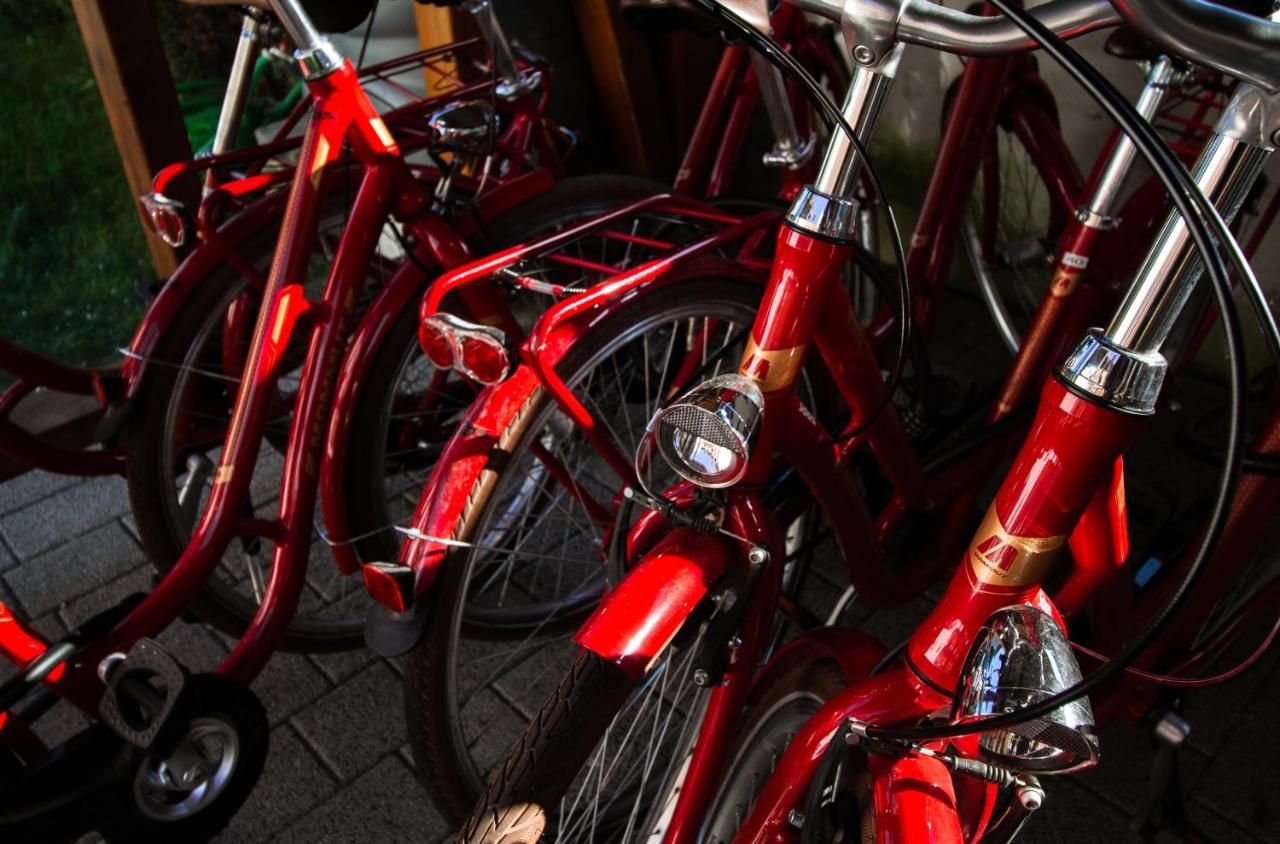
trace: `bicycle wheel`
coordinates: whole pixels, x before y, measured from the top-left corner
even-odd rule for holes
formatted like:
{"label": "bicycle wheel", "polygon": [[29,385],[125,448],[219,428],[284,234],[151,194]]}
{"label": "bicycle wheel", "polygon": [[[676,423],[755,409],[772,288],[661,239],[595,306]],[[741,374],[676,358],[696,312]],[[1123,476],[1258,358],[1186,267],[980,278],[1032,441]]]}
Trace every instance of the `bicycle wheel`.
{"label": "bicycle wheel", "polygon": [[[474,397],[474,391],[456,379],[444,380],[425,357],[417,341],[418,313],[416,307],[403,310],[375,358],[370,375],[356,400],[348,441],[346,479],[346,506],[357,556],[366,561],[395,559],[400,539],[393,527],[408,523],[417,497],[439,453]],[[643,178],[609,175],[569,178],[557,184],[548,192],[496,220],[484,234],[485,248],[494,250],[541,237],[619,205],[664,191],[662,186]],[[530,322],[517,303],[512,303],[523,322]]]}
{"label": "bicycle wheel", "polygon": [[[985,303],[1007,348],[1016,349],[1046,291],[1059,236],[1072,209],[1064,205],[1052,187],[1054,180],[1049,164],[1036,155],[1015,131],[1001,123],[989,138],[972,195],[970,211],[961,224],[959,235],[970,267]],[[1041,114],[1035,123],[1057,129],[1056,116]]]}
{"label": "bicycle wheel", "polygon": [[[125,435],[131,502],[144,548],[162,574],[177,562],[206,499],[233,404],[239,369],[246,354],[259,302],[245,277],[227,266],[199,286],[157,348],[152,370],[139,393],[137,412]],[[436,453],[434,445],[446,438],[474,394],[443,372],[438,399],[423,412],[422,396],[437,374],[417,349],[417,307],[405,309],[375,357],[372,373],[357,396],[346,469],[349,525],[361,561],[395,558],[394,525],[400,523]],[[310,652],[359,648],[371,600],[357,578],[342,578],[322,537],[316,534],[302,602],[281,645],[284,649]],[[598,212],[612,203],[655,192],[651,182],[623,177],[567,180],[542,196],[494,221],[489,239],[499,246]],[[270,542],[254,538],[234,541],[192,608],[203,618],[230,635],[239,635],[255,614],[269,577]],[[268,426],[245,515],[271,518],[277,506],[281,468],[293,401],[293,387],[306,346],[299,337],[286,352],[276,412]],[[344,209],[335,209],[321,222],[307,290],[318,295],[346,220]],[[397,238],[387,230],[361,296],[365,304],[392,273],[403,256]],[[255,265],[265,271],[275,243],[273,231],[254,240]]]}
{"label": "bicycle wheel", "polygon": [[[418,768],[441,812],[455,822],[467,816],[493,767],[510,748],[554,678],[572,661],[574,648],[567,640],[579,621],[596,605],[605,582],[604,537],[607,523],[588,515],[587,506],[556,480],[552,465],[564,467],[584,494],[611,512],[622,482],[540,388],[532,393],[495,449],[497,478],[481,476],[453,536],[470,547],[454,547],[444,561],[443,575],[434,592],[432,627],[406,665],[405,696],[409,735]],[[695,380],[732,370],[739,360],[760,291],[749,283],[702,277],[666,287],[634,301],[579,339],[557,369],[626,454],[632,453],[658,403]],[[699,366],[687,366],[682,356],[707,325],[714,325],[708,342],[700,343]],[[677,372],[689,373],[682,384],[672,383]]]}
{"label": "bicycle wheel", "polygon": [[[187,543],[210,492],[260,306],[260,291],[241,271],[220,263],[208,276],[200,280],[155,347],[121,438],[125,452],[130,503],[143,548],[162,576],[175,565]],[[255,614],[270,577],[271,542],[254,537],[240,537],[232,541],[190,608],[205,620],[229,635],[238,636]],[[292,650],[330,650],[357,646],[365,610],[347,606],[360,585],[318,575],[321,567],[313,565],[297,612],[281,645]],[[279,381],[242,516],[271,519],[276,513],[283,460],[308,332],[300,330],[283,353]],[[348,217],[340,193],[326,207],[317,230],[306,279],[300,280],[310,297],[318,298]],[[372,260],[356,308],[359,314],[402,258],[397,241],[388,235]],[[277,236],[274,223],[237,247],[246,262],[265,277]]]}

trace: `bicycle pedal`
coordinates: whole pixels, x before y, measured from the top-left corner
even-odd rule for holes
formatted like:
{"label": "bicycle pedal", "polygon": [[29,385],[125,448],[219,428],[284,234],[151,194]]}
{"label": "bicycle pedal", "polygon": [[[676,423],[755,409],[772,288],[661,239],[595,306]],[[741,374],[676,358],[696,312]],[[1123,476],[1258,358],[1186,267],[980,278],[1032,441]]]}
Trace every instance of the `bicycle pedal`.
{"label": "bicycle pedal", "polygon": [[145,638],[138,640],[123,659],[109,657],[103,662],[107,690],[99,704],[98,714],[101,721],[128,742],[142,749],[148,749],[157,743],[185,687],[188,671],[157,642]]}

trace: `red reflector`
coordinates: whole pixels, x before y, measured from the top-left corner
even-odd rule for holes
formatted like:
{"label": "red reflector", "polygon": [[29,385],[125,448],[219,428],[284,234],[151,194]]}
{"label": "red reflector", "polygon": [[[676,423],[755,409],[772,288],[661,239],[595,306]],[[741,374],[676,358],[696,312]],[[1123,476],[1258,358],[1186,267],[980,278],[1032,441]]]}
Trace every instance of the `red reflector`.
{"label": "red reflector", "polygon": [[181,204],[158,193],[150,193],[139,198],[154,231],[165,243],[175,248],[181,247],[185,243],[186,233]]}
{"label": "red reflector", "polygon": [[420,345],[425,355],[432,364],[441,369],[448,369],[452,367],[454,362],[453,341],[448,326],[442,322],[429,318],[420,323],[418,334]]}
{"label": "red reflector", "polygon": [[470,335],[461,337],[461,350],[462,366],[473,379],[485,385],[495,384],[505,379],[509,373],[510,359],[507,351],[502,344],[495,339],[482,335]]}
{"label": "red reflector", "polygon": [[401,613],[406,611],[413,599],[414,574],[410,568],[392,563],[376,563],[367,563],[362,566],[362,578],[366,589],[377,602],[395,612]]}

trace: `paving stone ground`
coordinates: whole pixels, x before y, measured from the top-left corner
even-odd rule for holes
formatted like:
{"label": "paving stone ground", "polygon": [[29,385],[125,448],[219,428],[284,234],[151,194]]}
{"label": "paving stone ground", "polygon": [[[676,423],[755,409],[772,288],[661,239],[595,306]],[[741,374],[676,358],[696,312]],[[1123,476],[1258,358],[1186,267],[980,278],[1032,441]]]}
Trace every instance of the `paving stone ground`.
{"label": "paving stone ground", "polygon": [[[433,841],[445,839],[450,831],[414,778],[403,727],[400,665],[365,653],[325,656],[278,655],[255,685],[272,718],[271,748],[265,774],[245,807],[219,840],[225,842]],[[150,569],[126,521],[123,482],[112,479],[73,482],[34,472],[0,486],[0,558],[8,561],[0,575],[0,594],[51,636],[64,631],[113,601],[150,584]],[[1274,759],[1280,743],[1280,660],[1273,654],[1255,670],[1221,688],[1188,694],[1187,714],[1194,732],[1181,762],[1191,819],[1216,842],[1280,841],[1280,815]],[[1145,793],[1152,746],[1146,731],[1123,726],[1107,728],[1103,736],[1104,763],[1092,772],[1050,783],[1048,804],[1026,829],[1023,840],[1038,842],[1126,841],[1128,820]],[[228,650],[228,639],[198,623],[178,623],[161,640],[195,670],[211,668]],[[869,613],[854,606],[847,618],[891,642],[902,635],[931,602],[921,598],[899,611]],[[838,573],[829,562],[818,566],[804,593],[814,611],[826,611],[841,590]],[[49,741],[66,737],[83,725],[83,720],[59,707],[40,726]]]}

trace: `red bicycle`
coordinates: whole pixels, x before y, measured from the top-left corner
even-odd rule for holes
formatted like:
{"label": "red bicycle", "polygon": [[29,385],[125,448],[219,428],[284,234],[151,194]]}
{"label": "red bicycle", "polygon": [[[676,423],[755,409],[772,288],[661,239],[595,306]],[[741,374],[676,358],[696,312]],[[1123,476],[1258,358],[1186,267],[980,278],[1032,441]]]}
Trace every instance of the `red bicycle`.
{"label": "red bicycle", "polygon": [[[466,376],[443,369],[371,408],[368,382],[404,380],[409,350],[387,338],[416,328],[415,311],[403,308],[438,267],[469,256],[458,228],[436,212],[461,192],[470,207],[462,223],[493,237],[484,222],[550,183],[561,153],[544,115],[543,70],[499,53],[490,72],[466,79],[474,39],[367,69],[364,78],[384,81],[426,67],[452,85],[429,100],[377,116],[364,95],[358,74],[316,35],[298,4],[288,0],[273,7],[299,48],[313,98],[312,117],[300,142],[283,139],[299,110],[272,144],[172,167],[159,175],[148,205],[156,227],[178,242],[193,224],[164,193],[171,180],[203,167],[218,174],[193,223],[204,243],[162,292],[129,351],[128,441],[139,522],[155,520],[152,538],[173,551],[173,563],[153,594],[118,606],[60,642],[47,643],[4,609],[2,649],[22,670],[3,687],[3,735],[25,765],[2,792],[16,796],[0,815],[7,829],[49,829],[49,804],[19,799],[49,782],[31,774],[45,756],[27,725],[61,695],[90,713],[107,683],[107,703],[146,722],[145,735],[114,714],[102,717],[144,751],[121,754],[123,768],[90,764],[120,747],[112,732],[98,727],[71,758],[93,774],[85,789],[97,792],[136,775],[137,793],[103,802],[124,823],[202,837],[222,826],[253,782],[265,751],[259,708],[241,686],[215,678],[193,678],[190,692],[182,692],[182,667],[143,637],[160,629],[208,584],[222,585],[223,624],[249,626],[219,674],[242,683],[251,680],[277,645],[292,642],[311,648],[340,646],[357,630],[341,600],[308,609],[306,574],[317,488],[333,492],[323,508],[335,557],[359,564],[352,547],[373,537],[354,530],[363,490],[342,468],[386,464],[411,452],[415,470],[432,459],[431,440],[450,430],[450,414],[465,407],[497,349],[485,333],[462,347]],[[634,181],[599,179],[563,185],[521,208],[522,238],[556,227],[637,191]],[[467,316],[516,336],[527,314],[521,295],[493,285],[460,295]],[[230,693],[255,711],[240,720],[205,710]],[[497,93],[502,135],[489,132],[494,119],[462,98]],[[266,243],[284,220],[266,277],[251,256],[253,243]],[[246,576],[210,577],[236,554],[249,558]],[[379,460],[343,458],[349,441],[376,450]],[[434,167],[411,167],[404,156],[417,149],[435,153]],[[282,458],[279,486],[274,488],[266,457],[275,448]],[[371,436],[352,439],[363,413],[375,414]],[[157,788],[169,809],[148,814],[145,800]],[[222,723],[215,733],[193,735],[197,719]],[[277,517],[257,515],[279,497]],[[373,522],[382,535],[395,519],[382,517]],[[369,501],[396,500],[380,486]],[[256,564],[270,553],[269,574]],[[253,753],[235,751],[251,739]]]}
{"label": "red bicycle", "polygon": [[[859,594],[882,598],[911,587],[948,554],[947,532],[966,530],[967,513],[930,503],[939,480],[913,463],[867,340],[836,277],[853,252],[853,183],[859,161],[851,145],[832,142],[818,180],[797,198],[778,237],[762,304],[747,337],[713,285],[740,277],[748,289],[763,220],[725,221],[726,231],[670,250],[548,310],[524,347],[527,364],[473,408],[455,457],[425,491],[405,559],[422,583],[443,575],[454,606],[462,607],[535,566],[519,549],[497,560],[485,526],[529,525],[504,519],[507,503],[475,516],[503,488],[515,502],[531,501],[523,478],[557,477],[567,504],[615,532],[603,534],[618,584],[572,638],[583,651],[514,747],[463,831],[465,841],[535,841],[550,827],[564,840],[730,837],[761,841],[813,835],[819,841],[870,829],[883,840],[957,840],[1010,834],[1042,796],[1031,772],[1072,770],[1097,758],[1087,705],[1076,703],[1022,727],[988,730],[963,722],[932,737],[967,736],[944,748],[879,725],[918,722],[949,706],[957,680],[967,678],[955,706],[959,717],[975,718],[1042,701],[1080,677],[1072,659],[1051,641],[1063,615],[1040,586],[1055,555],[1070,541],[1077,566],[1059,596],[1088,597],[1126,555],[1116,458],[1153,410],[1164,365],[1157,352],[1191,282],[1188,229],[1175,216],[1166,224],[1111,328],[1091,332],[1044,389],[1039,417],[942,602],[911,639],[902,662],[877,675],[885,651],[862,633],[821,628],[782,648],[753,685],[769,645],[790,548],[786,521],[764,502],[775,487],[777,457],[794,470],[826,512]],[[658,403],[634,465],[571,363],[602,327],[663,296],[701,301],[697,320],[675,311],[667,335],[685,338],[674,357],[658,355],[697,386],[675,400],[667,364],[659,368]],[[1024,49],[1033,43],[1012,23],[910,5],[890,30],[843,4],[804,4],[833,17],[853,15],[865,59],[846,98],[845,121],[869,134],[868,109],[887,88],[903,41],[985,54]],[[454,653],[456,693],[463,702],[511,693],[525,681],[547,686],[548,649],[542,644],[495,655]],[[1197,170],[1200,188],[1232,212],[1256,175],[1265,150],[1234,128],[1214,133]],[[531,413],[549,398],[574,431],[630,488],[595,483],[590,463],[545,459],[558,433]],[[451,275],[424,304],[424,341],[449,332],[437,314],[439,294],[530,256],[554,259],[555,239],[531,244]],[[811,343],[852,413],[835,437],[802,398]],[[873,521],[849,466],[852,451],[867,442],[903,501]],[[1109,3],[1050,3],[1036,11],[1060,33],[1074,35],[1119,21]],[[889,563],[880,547],[909,510],[942,518]],[[1017,651],[1045,663],[1030,701],[997,682]],[[1271,85],[1265,66],[1214,50],[1213,66]],[[510,478],[486,459],[494,450],[526,460]],[[852,763],[832,737],[845,724],[859,742]],[[734,262],[719,265],[702,259],[745,236]],[[1020,607],[993,616],[964,672],[966,652],[989,615],[1012,602]],[[611,237],[620,219],[605,218],[577,233]],[[1215,19],[1240,43],[1248,38],[1237,14]],[[646,510],[634,524],[616,505],[623,493]],[[659,455],[678,483],[644,477]],[[741,360],[736,374],[714,375],[727,358]],[[840,813],[836,829],[806,808]],[[452,611],[457,628],[482,608]],[[649,383],[646,353],[631,377]],[[855,684],[805,721],[835,689]],[[791,732],[804,726],[768,776]],[[753,719],[742,733],[740,714],[750,703]],[[474,491],[464,503],[450,495],[455,488]],[[457,584],[469,556],[475,575]],[[1235,97],[1258,96],[1244,84]]]}
{"label": "red bicycle", "polygon": [[[421,257],[406,245],[418,235],[386,222],[356,304],[358,320],[338,381],[321,469],[319,529],[302,605],[290,623],[283,646],[301,650],[338,649],[359,645],[370,606],[350,576],[363,563],[393,559],[398,542],[394,527],[407,521],[411,500],[475,390],[467,381],[435,370],[413,341],[417,321],[407,303],[420,294],[429,275],[463,256],[435,234]],[[223,435],[230,425],[235,379],[242,370],[264,278],[284,204],[272,188],[285,182],[292,170],[264,175],[264,162],[293,154],[297,141],[279,141],[264,148],[172,168],[158,178],[156,196],[163,197],[165,185],[194,168],[236,176],[206,198],[197,221],[202,244],[154,309],[183,325],[162,335],[145,323],[129,353],[128,426],[124,429],[133,507],[147,553],[164,572],[178,560],[208,494]],[[438,81],[428,100],[397,107],[383,116],[407,155],[418,149],[435,150],[448,157],[414,171],[434,192],[442,220],[478,253],[531,237],[654,190],[648,182],[622,177],[575,177],[546,190],[551,177],[563,175],[564,136],[545,116],[551,69],[531,56],[519,62],[487,5],[471,5],[485,37],[378,65],[363,72],[363,80],[406,90],[405,74],[424,72]],[[244,630],[260,604],[267,585],[270,543],[244,535],[231,545],[195,605],[200,615],[235,636]],[[273,508],[303,350],[299,343],[284,353],[283,375],[243,517]],[[322,214],[309,286],[317,294],[341,232],[353,223],[351,210],[359,163],[347,158]],[[713,161],[693,168],[694,175],[710,164],[723,180],[740,150],[744,128],[736,126]],[[173,226],[166,201],[152,196],[158,222]],[[473,71],[487,43],[494,57],[490,73]],[[199,279],[216,274],[227,276],[198,296]],[[395,625],[379,617],[375,640],[394,633]],[[735,108],[754,108],[759,96],[737,96]],[[282,138],[305,112],[301,106],[280,130]],[[511,302],[512,313],[527,324],[521,305]],[[806,33],[792,15],[788,27]],[[488,142],[491,123],[500,131]]]}
{"label": "red bicycle", "polygon": [[[406,702],[411,745],[436,803],[450,816],[462,818],[496,760],[476,750],[514,739],[565,657],[565,640],[607,581],[617,584],[627,566],[609,551],[612,538],[625,535],[621,491],[636,480],[631,458],[654,410],[695,382],[699,373],[722,371],[743,354],[767,263],[761,240],[778,217],[766,213],[747,220],[661,196],[553,237],[502,252],[443,277],[422,310],[424,347],[440,367],[450,366],[457,324],[437,313],[447,292],[496,278],[558,298],[594,290],[560,322],[564,303],[552,307],[523,348],[524,365],[478,400],[424,488],[398,565],[365,567],[366,584],[379,601],[406,620],[432,625],[407,663]],[[1011,448],[988,449],[927,481],[936,501],[955,500],[951,511],[929,508],[913,446],[902,430],[886,421],[872,444],[894,486],[873,525],[857,514],[829,518],[841,545],[860,564],[851,570],[860,599],[879,606],[899,602],[919,590],[937,565],[922,540],[889,557],[876,544],[927,526],[959,545],[976,502],[958,496]],[[787,503],[777,518],[787,529],[785,610],[797,619],[804,615],[794,599],[803,582],[805,563],[823,538],[821,500],[831,513],[844,514],[866,480],[849,470],[864,438],[846,442],[838,467],[813,454],[771,484],[768,500]],[[855,392],[819,369],[804,372],[805,403],[836,430],[851,417],[841,398]],[[1048,323],[1029,331],[1020,361],[1048,368],[1055,328]],[[883,393],[876,370],[864,357],[857,384],[860,414],[868,414]],[[525,622],[484,643],[484,619],[500,610]],[[969,187],[946,182],[949,219],[964,220]],[[1113,179],[1122,178],[1133,152],[1117,142],[1105,152]],[[870,255],[855,252],[855,263],[884,290],[891,283]],[[1064,303],[1077,288],[1036,282],[1043,291],[1055,290],[1047,307]],[[935,444],[937,454],[974,452],[960,436]],[[1010,441],[1016,432],[1000,413],[987,426]],[[960,434],[988,438],[983,411]],[[1024,384],[1006,387],[1002,395],[1024,403],[1030,392]],[[1149,85],[1144,107],[1153,109],[1163,90],[1158,79]],[[812,427],[794,430],[798,439],[830,440]],[[1111,201],[1099,186],[1094,206],[1105,211]],[[966,125],[955,137],[984,132],[981,124]],[[1080,227],[1067,227],[1062,238],[1072,244]],[[646,545],[637,543],[624,557],[632,562]],[[995,113],[986,111],[987,131],[994,131]],[[550,587],[562,600],[544,600]],[[601,560],[612,559],[607,579]]]}
{"label": "red bicycle", "polygon": [[[136,506],[139,485],[151,479],[170,497],[136,513],[144,537],[144,522],[191,531],[166,538],[179,544],[154,592],[123,601],[58,641],[49,642],[0,605],[0,652],[20,669],[0,687],[0,745],[4,747],[0,823],[12,833],[48,835],[67,824],[94,823],[124,839],[160,836],[209,837],[225,824],[257,779],[266,753],[266,717],[247,686],[280,644],[291,636],[310,647],[335,645],[359,630],[334,624],[348,608],[335,601],[301,619],[319,485],[344,458],[348,420],[401,312],[441,265],[463,263],[470,255],[462,236],[438,210],[464,188],[481,209],[470,213],[473,227],[547,187],[561,165],[559,147],[542,115],[546,102],[538,68],[511,60],[512,78],[482,69],[473,81],[458,74],[474,65],[479,39],[430,50],[366,70],[366,77],[385,81],[427,65],[444,80],[446,90],[380,117],[365,96],[360,75],[316,32],[297,0],[283,0],[272,7],[293,41],[313,99],[304,137],[171,167],[160,174],[147,204],[157,228],[179,241],[192,225],[163,189],[184,173],[208,167],[222,174],[193,221],[204,242],[162,290],[131,345],[123,383],[128,384],[126,445]],[[197,598],[235,542],[244,555],[270,554],[270,571],[249,572],[241,591],[244,634],[217,674],[192,677],[151,639]],[[46,751],[28,726],[62,698],[99,722],[56,751]],[[509,299],[494,289],[464,296],[469,314],[517,330]],[[488,93],[502,101],[503,133],[494,138],[484,111],[462,99]],[[278,488],[264,479],[262,452],[280,449]],[[419,168],[405,160],[416,149],[435,155],[434,167]],[[279,230],[265,277],[255,261]],[[67,800],[91,802],[92,811],[67,813]],[[276,511],[274,518],[255,514],[265,496]],[[387,276],[385,284],[370,283],[371,269]],[[497,172],[482,172],[476,161],[492,162]],[[341,498],[347,487],[325,486]]]}

